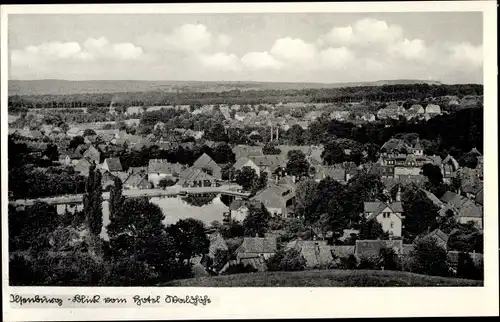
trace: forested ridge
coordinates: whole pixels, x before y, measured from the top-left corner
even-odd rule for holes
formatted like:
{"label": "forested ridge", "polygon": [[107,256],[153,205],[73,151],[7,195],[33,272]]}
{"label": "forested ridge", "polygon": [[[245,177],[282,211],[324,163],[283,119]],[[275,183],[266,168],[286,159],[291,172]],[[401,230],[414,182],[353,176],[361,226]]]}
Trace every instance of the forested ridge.
{"label": "forested ridge", "polygon": [[141,106],[215,104],[256,104],[263,103],[276,104],[281,102],[332,103],[370,101],[414,100],[419,101],[435,97],[448,96],[456,96],[460,98],[467,96],[483,96],[483,86],[475,84],[445,85],[413,84],[402,84],[400,85],[366,86],[359,86],[336,88],[323,88],[272,90],[235,90],[216,92],[169,92],[161,91],[112,93],[55,95],[15,95],[9,96],[9,108],[23,107],[32,108],[77,108],[95,106],[108,106],[112,103],[116,106]]}

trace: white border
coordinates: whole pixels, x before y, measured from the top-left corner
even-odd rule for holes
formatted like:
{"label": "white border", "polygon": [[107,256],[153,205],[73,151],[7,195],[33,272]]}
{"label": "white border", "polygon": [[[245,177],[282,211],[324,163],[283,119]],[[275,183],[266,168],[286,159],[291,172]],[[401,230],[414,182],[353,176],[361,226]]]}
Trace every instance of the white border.
{"label": "white border", "polygon": [[[435,316],[465,316],[498,315],[498,244],[497,119],[497,21],[495,1],[437,1],[433,2],[306,3],[212,4],[82,5],[1,6],[1,100],[2,106],[1,113],[2,233],[3,248],[2,257],[3,297],[4,321],[30,320],[69,320],[178,319],[304,317],[376,317]],[[480,288],[271,288],[65,288],[38,287],[34,288],[8,287],[8,283],[7,178],[7,82],[8,78],[7,41],[8,14],[37,14],[62,13],[66,14],[115,13],[141,14],[154,13],[265,13],[276,12],[282,13],[303,12],[424,12],[483,11],[484,51],[484,82],[485,103],[484,124],[485,136],[484,140],[485,202],[484,206],[485,246],[485,286]],[[11,309],[8,294],[16,291],[43,294],[57,293],[62,294],[153,294],[208,294],[213,300],[212,305],[176,307],[100,309],[85,308],[75,309]]]}

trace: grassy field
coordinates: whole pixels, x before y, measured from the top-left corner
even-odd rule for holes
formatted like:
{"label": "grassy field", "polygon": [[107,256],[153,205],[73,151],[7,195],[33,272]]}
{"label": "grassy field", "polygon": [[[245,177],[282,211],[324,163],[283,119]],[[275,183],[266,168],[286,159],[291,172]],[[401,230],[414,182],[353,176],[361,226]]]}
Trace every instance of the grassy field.
{"label": "grassy field", "polygon": [[483,286],[483,282],[479,281],[423,275],[406,272],[396,271],[356,270],[315,270],[311,271],[289,272],[266,272],[197,278],[173,281],[165,286],[200,287],[308,287],[376,287],[385,286],[389,287],[396,286]]}

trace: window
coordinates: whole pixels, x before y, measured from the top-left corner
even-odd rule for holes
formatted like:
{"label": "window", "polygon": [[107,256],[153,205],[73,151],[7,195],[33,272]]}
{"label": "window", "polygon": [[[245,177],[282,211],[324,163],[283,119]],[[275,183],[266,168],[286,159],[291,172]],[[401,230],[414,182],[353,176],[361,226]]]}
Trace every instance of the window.
{"label": "window", "polygon": [[390,226],[390,228],[394,228],[394,222],[391,221]]}

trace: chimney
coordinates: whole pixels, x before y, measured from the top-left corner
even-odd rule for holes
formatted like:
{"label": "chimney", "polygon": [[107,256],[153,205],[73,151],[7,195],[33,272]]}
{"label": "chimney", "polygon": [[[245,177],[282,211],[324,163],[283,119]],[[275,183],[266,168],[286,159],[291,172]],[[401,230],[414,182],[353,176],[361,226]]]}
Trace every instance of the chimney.
{"label": "chimney", "polygon": [[398,190],[396,196],[396,202],[400,202],[401,200],[401,188],[402,187],[398,186]]}
{"label": "chimney", "polygon": [[279,127],[277,127],[276,130],[276,140],[280,139],[279,138]]}
{"label": "chimney", "polygon": [[271,125],[271,129],[270,132],[271,136],[270,140],[272,143],[273,139],[273,128]]}

